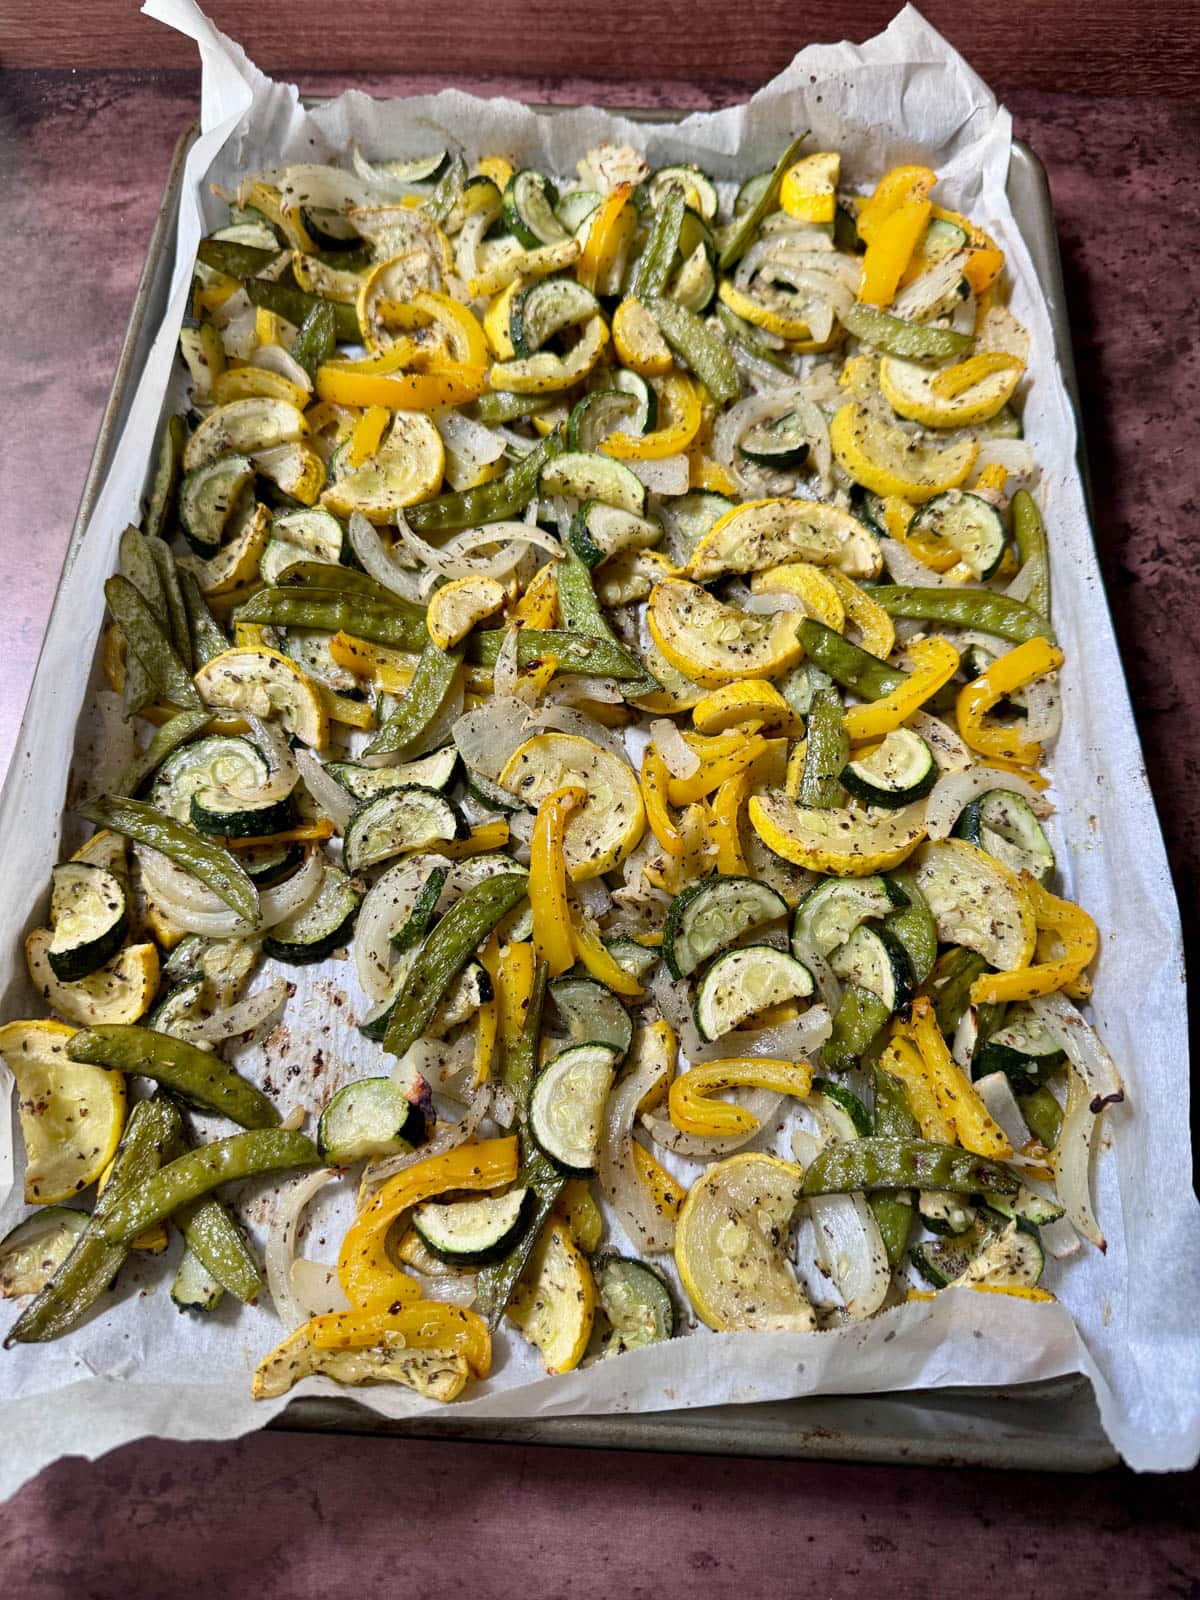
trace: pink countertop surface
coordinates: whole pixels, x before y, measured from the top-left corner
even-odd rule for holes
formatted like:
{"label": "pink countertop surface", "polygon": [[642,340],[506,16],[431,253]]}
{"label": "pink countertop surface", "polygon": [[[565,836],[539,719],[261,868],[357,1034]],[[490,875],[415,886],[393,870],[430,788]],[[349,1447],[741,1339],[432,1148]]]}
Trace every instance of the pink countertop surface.
{"label": "pink countertop surface", "polygon": [[[938,1596],[977,1586],[1005,1594],[1083,1595],[1116,1588],[1129,1597],[1200,1594],[1195,1477],[1139,1481],[1122,1472],[1091,1479],[712,1459],[271,1433],[228,1445],[133,1444],[98,1463],[59,1462],[0,1510],[0,1594],[17,1597],[336,1593],[501,1596],[757,1595],[803,1588],[811,1594]],[[1199,105],[1183,100],[1096,98],[1027,91],[1009,96],[1017,126],[1049,167],[1063,255],[1104,573],[1188,932],[1195,934],[1197,835],[1200,573],[1194,534],[1200,502],[1200,345],[1196,333]],[[9,758],[172,147],[196,109],[196,75],[186,72],[0,72],[0,416],[0,546],[8,620],[0,687],[0,768]],[[500,85],[533,98],[634,100],[627,86],[553,82]],[[720,86],[671,93],[696,105],[719,102]],[[409,91],[417,80],[357,81],[380,91]],[[344,84],[310,76],[304,86],[318,92]]]}

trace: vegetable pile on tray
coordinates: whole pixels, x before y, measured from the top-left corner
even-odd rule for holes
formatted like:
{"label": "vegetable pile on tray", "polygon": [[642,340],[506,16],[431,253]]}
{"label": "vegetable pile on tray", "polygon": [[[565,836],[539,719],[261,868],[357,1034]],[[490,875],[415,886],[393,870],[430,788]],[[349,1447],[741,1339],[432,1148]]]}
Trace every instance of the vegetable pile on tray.
{"label": "vegetable pile on tray", "polygon": [[[80,808],[98,831],[53,874],[48,925],[27,938],[29,973],[52,1016],[0,1028],[0,1049],[16,1077],[31,1214],[0,1246],[3,1292],[28,1297],[8,1342],[64,1335],[107,1294],[130,1252],[162,1252],[180,1232],[172,1297],[191,1313],[262,1293],[263,1268],[221,1187],[237,1180],[310,1168],[277,1197],[264,1270],[287,1337],[259,1365],[253,1393],[277,1396],[305,1376],[402,1384],[446,1400],[492,1368],[492,1333],[506,1317],[554,1373],[673,1337],[683,1317],[719,1330],[831,1328],[953,1284],[1040,1300],[1044,1257],[1104,1243],[1089,1203],[1088,1162],[1104,1107],[1123,1094],[1114,1064],[1077,1009],[1098,944],[1093,919],[1057,893],[1042,762],[1060,721],[1047,542],[1017,407],[1029,337],[1005,304],[1003,253],[976,223],[937,204],[932,170],[899,166],[861,198],[839,189],[839,157],[795,142],[735,193],[689,165],[652,171],[629,147],[592,150],[568,187],[497,158],[294,166],[244,180],[196,261],[193,316],[181,334],[192,408],[168,422],[141,527],[127,529],[107,592],[104,668],[145,746],[115,787]],[[304,1082],[310,1134],[219,1054],[305,1005],[288,970],[349,952],[361,1043],[331,1099]],[[333,1269],[296,1253],[305,1209],[327,1183],[358,1196]]]}

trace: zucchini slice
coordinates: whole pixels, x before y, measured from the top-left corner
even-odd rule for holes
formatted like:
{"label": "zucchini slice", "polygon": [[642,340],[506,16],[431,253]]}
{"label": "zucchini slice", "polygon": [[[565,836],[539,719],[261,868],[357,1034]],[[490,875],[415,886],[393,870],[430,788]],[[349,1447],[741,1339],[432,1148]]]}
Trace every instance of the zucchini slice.
{"label": "zucchini slice", "polygon": [[908,901],[903,891],[892,879],[877,875],[855,879],[827,879],[811,889],[797,907],[792,924],[792,951],[802,960],[806,949],[827,957],[846,942],[863,922],[884,917]]}
{"label": "zucchini slice", "polygon": [[867,804],[890,809],[898,809],[926,796],[937,782],[938,770],[932,750],[926,740],[912,730],[902,727],[888,733],[881,744],[868,756],[849,762],[840,774],[840,782],[851,795]]}
{"label": "zucchini slice", "polygon": [[719,204],[718,194],[714,182],[698,167],[691,164],[678,164],[657,169],[646,182],[646,195],[651,207],[657,207],[662,203],[672,185],[682,188],[687,206],[698,212],[705,222],[711,223],[716,216]]}
{"label": "zucchini slice", "polygon": [[963,1276],[982,1250],[995,1236],[995,1227],[981,1217],[973,1217],[963,1230],[956,1230],[949,1235],[919,1242],[910,1253],[910,1258],[919,1275],[934,1288],[943,1288]]}
{"label": "zucchini slice", "polygon": [[196,1254],[189,1248],[185,1248],[171,1287],[170,1298],[179,1310],[196,1314],[206,1314],[215,1310],[223,1297],[224,1289]]}
{"label": "zucchini slice", "polygon": [[693,490],[664,506],[662,513],[667,529],[669,550],[672,558],[678,565],[684,565],[706,534],[730,511],[734,509],[734,502],[713,491]]}
{"label": "zucchini slice", "polygon": [[317,1143],[321,1159],[335,1166],[347,1166],[364,1159],[408,1152],[425,1141],[427,1129],[423,1112],[403,1095],[389,1077],[370,1077],[347,1084],[335,1094],[324,1109],[318,1122]]}
{"label": "zucchini slice", "polygon": [[568,1047],[552,1059],[534,1081],[529,1098],[529,1128],[534,1141],[561,1173],[577,1176],[592,1176],[595,1170],[606,1102],[614,1079],[618,1053],[609,1044],[585,1043]]}
{"label": "zucchini slice", "polygon": [[384,791],[409,786],[414,786],[443,792],[449,786],[457,765],[458,753],[454,745],[449,745],[426,756],[401,765],[372,768],[352,762],[337,761],[328,763],[326,769],[355,799],[365,800]]}
{"label": "zucchini slice", "polygon": [[280,884],[293,875],[302,863],[305,853],[303,844],[293,841],[279,844],[259,844],[239,851],[238,859],[249,877],[260,888],[268,888]]}
{"label": "zucchini slice", "polygon": [[253,483],[255,471],[252,461],[246,455],[230,455],[218,459],[186,475],[180,485],[178,508],[180,522],[187,541],[198,556],[209,559],[220,546],[235,509],[239,507],[244,493]]}
{"label": "zucchini slice", "polygon": [[621,1057],[625,1056],[631,1046],[633,1026],[629,1013],[616,994],[595,979],[579,974],[568,973],[549,984],[549,992],[573,1043],[599,1043],[608,1045]]}
{"label": "zucchini slice", "polygon": [[321,960],[348,942],[361,897],[345,871],[327,860],[323,865],[321,881],[315,895],[303,909],[275,926],[264,941],[263,950],[268,957],[293,965],[310,964]]}
{"label": "zucchini slice", "polygon": [[0,1242],[0,1295],[7,1297],[34,1295],[40,1292],[69,1254],[87,1226],[89,1218],[86,1213],[59,1205],[51,1205],[42,1208],[16,1225]]}
{"label": "zucchini slice", "polygon": [[50,916],[53,933],[46,955],[52,971],[61,982],[72,983],[89,975],[116,955],[128,931],[127,894],[116,876],[102,867],[81,862],[68,862],[53,868]]}
{"label": "zucchini slice", "polygon": [[788,914],[786,900],[768,885],[748,877],[714,875],[684,889],[671,903],[664,926],[662,953],[673,978],[685,978],[713,956],[728,948],[747,932]]}
{"label": "zucchini slice", "polygon": [[980,1078],[997,1071],[1003,1072],[1009,1079],[1016,1094],[1033,1093],[1046,1078],[1064,1064],[1066,1056],[1035,1013],[1027,1007],[1014,1007],[1008,1014],[1004,1025],[977,1048],[972,1065],[972,1078]]}
{"label": "zucchini slice", "polygon": [[1033,1288],[1039,1283],[1045,1266],[1045,1256],[1040,1240],[1013,1220],[973,1258],[964,1271],[952,1282],[968,1286],[977,1285],[1011,1288]]}
{"label": "zucchini slice", "polygon": [[519,1186],[502,1195],[460,1200],[447,1203],[427,1202],[417,1206],[412,1217],[412,1224],[423,1243],[440,1259],[456,1265],[485,1264],[504,1256],[526,1227],[532,1190]]}
{"label": "zucchini slice", "polygon": [[635,551],[648,548],[658,543],[662,536],[662,528],[658,523],[601,502],[589,501],[581,505],[572,520],[569,536],[570,544],[580,559],[591,569],[622,551]]}
{"label": "zucchini slice", "polygon": [[713,1041],[746,1022],[760,1012],[778,1004],[811,996],[814,988],[814,978],[807,966],[790,954],[765,945],[751,945],[728,951],[716,959],[708,969],[698,987],[694,1007],[695,1024],[703,1040]]}
{"label": "zucchini slice", "polygon": [[517,171],[509,180],[503,194],[503,215],[509,229],[525,248],[531,249],[565,240],[569,235],[567,229],[555,214],[554,208],[558,194],[553,183],[540,172],[528,168]]}
{"label": "zucchini slice", "polygon": [[1038,819],[1024,797],[1011,791],[998,789],[989,791],[967,805],[955,823],[953,835],[981,848],[1015,873],[1027,870],[1043,884],[1048,881],[1055,869],[1055,856]]}
{"label": "zucchini slice", "polygon": [[510,339],[516,356],[523,359],[535,354],[552,338],[566,329],[578,326],[599,313],[600,307],[595,295],[574,278],[557,276],[539,279],[519,290],[512,300],[509,321]]}
{"label": "zucchini slice", "polygon": [[619,936],[605,940],[606,946],[613,957],[623,969],[640,981],[646,977],[657,963],[659,956],[658,950],[627,936]]}
{"label": "zucchini slice", "polygon": [[[612,388],[597,389],[585,395],[572,407],[567,424],[567,447],[572,452],[595,452],[615,430],[638,435],[649,430],[643,425],[648,409],[644,396],[615,384]],[[644,379],[639,379],[649,396],[656,401],[656,397]]]}
{"label": "zucchini slice", "polygon": [[915,989],[911,965],[903,944],[884,928],[872,928],[864,924],[857,928],[846,943],[834,951],[830,959],[833,971],[839,977],[877,996],[892,1014],[907,1010]]}
{"label": "zucchini slice", "polygon": [[926,1190],[919,1193],[919,1213],[924,1226],[931,1232],[941,1237],[962,1235],[972,1229],[977,1219],[977,1208],[955,1192],[939,1190]]}
{"label": "zucchini slice", "polygon": [[676,1309],[667,1280],[651,1266],[632,1258],[610,1255],[593,1264],[599,1302],[609,1324],[603,1338],[602,1351],[604,1358],[673,1338],[677,1325]]}
{"label": "zucchini slice", "polygon": [[229,837],[256,837],[287,829],[294,817],[291,796],[256,803],[255,791],[266,787],[270,777],[269,763],[254,744],[242,737],[210,736],[183,747],[166,760],[153,781],[150,802],[180,821],[188,821],[201,831]]}
{"label": "zucchini slice", "polygon": [[598,501],[640,518],[645,514],[647,488],[630,468],[623,463],[596,453],[581,450],[565,452],[547,462],[540,473],[540,490],[547,495],[573,496],[581,501]]}
{"label": "zucchini slice", "polygon": [[738,444],[738,451],[741,456],[755,464],[778,469],[796,468],[806,461],[810,448],[806,423],[800,414],[794,411],[756,425],[744,434]]}
{"label": "zucchini slice", "polygon": [[978,580],[986,581],[994,575],[1003,559],[1006,543],[1004,524],[995,506],[977,494],[955,489],[935,496],[923,505],[911,524],[910,533],[950,545]]}
{"label": "zucchini slice", "polygon": [[439,791],[416,785],[404,786],[384,791],[362,802],[352,814],[345,830],[343,858],[348,869],[355,872],[406,851],[426,849],[441,842],[465,838],[470,830],[457,807]]}

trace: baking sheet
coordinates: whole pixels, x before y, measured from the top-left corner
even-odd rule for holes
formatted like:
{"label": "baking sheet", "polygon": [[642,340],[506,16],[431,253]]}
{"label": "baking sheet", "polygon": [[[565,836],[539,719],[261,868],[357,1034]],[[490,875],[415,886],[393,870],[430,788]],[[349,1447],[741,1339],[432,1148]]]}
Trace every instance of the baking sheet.
{"label": "baking sheet", "polygon": [[[467,1419],[603,1414],[754,1401],[821,1391],[833,1394],[971,1383],[1010,1384],[1081,1370],[1093,1377],[1108,1435],[1134,1466],[1186,1466],[1196,1455],[1196,1206],[1187,1202],[1185,1038],[1178,930],[1166,867],[1107,620],[1073,457],[1073,421],[1052,356],[1052,330],[1004,194],[1010,123],[980,82],[912,10],[868,46],[813,47],[748,106],[650,130],[592,110],[542,117],[522,107],[448,94],[379,106],[356,94],[304,114],[293,89],[268,83],[187,4],[165,0],[151,9],[197,37],[205,63],[202,137],[188,159],[170,306],[89,530],[58,603],[0,814],[0,839],[22,841],[9,855],[10,926],[31,926],[44,905],[46,876],[57,847],[56,799],[66,787],[73,727],[100,625],[100,586],[144,480],[200,230],[215,224],[202,179],[231,180],[242,167],[333,154],[354,136],[373,154],[428,148],[451,130],[472,155],[497,148],[550,170],[564,171],[598,137],[630,138],[660,163],[692,156],[722,176],[768,162],[794,126],[812,126],[815,144],[833,140],[847,153],[846,170],[864,181],[895,160],[925,158],[939,169],[947,203],[973,211],[1002,237],[1018,284],[1013,305],[1033,331],[1035,358],[1025,419],[1045,472],[1043,491],[1053,531],[1059,629],[1068,650],[1059,820],[1068,889],[1092,909],[1106,937],[1095,1014],[1128,1079],[1129,1105],[1109,1122],[1116,1151],[1099,1162],[1097,1188],[1110,1254],[1077,1259],[1054,1283],[1077,1314],[1078,1332],[1063,1306],[1034,1307],[961,1292],[897,1310],[865,1327],[814,1335],[702,1335],[564,1378],[508,1385],[533,1369],[522,1356],[455,1411]],[[0,1366],[6,1446],[0,1465],[0,1494],[61,1452],[94,1454],[149,1431],[176,1437],[228,1437],[261,1423],[279,1407],[248,1402],[247,1372],[279,1332],[269,1310],[231,1311],[207,1326],[179,1320],[162,1286],[146,1298],[128,1297],[59,1346],[11,1352]],[[8,1015],[27,1000],[15,939],[0,947],[0,982]],[[358,1397],[383,1417],[413,1416],[425,1408],[406,1393],[376,1389]],[[348,1064],[362,1044],[348,1035],[334,1050]],[[10,1199],[0,1226],[22,1209]],[[298,1040],[275,1041],[282,1058]],[[1179,1174],[1175,1193],[1159,1178]],[[311,1392],[339,1392],[317,1379]]]}

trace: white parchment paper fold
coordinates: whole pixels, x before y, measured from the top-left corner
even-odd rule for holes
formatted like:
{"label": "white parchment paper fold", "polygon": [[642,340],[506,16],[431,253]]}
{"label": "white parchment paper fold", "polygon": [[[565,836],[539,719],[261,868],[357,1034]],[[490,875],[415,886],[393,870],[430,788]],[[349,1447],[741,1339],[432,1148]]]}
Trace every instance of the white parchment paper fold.
{"label": "white parchment paper fold", "polygon": [[[1080,1371],[1092,1378],[1107,1433],[1129,1464],[1146,1471],[1185,1468],[1200,1454],[1200,1216],[1189,1186],[1188,1080],[1181,942],[1173,893],[1107,611],[1075,462],[1075,422],[1056,362],[1049,315],[1004,192],[1012,124],[985,85],[911,7],[866,45],[812,46],[746,104],[669,126],[643,126],[591,108],[551,115],[458,93],[378,103],[354,92],[307,112],[293,87],[271,82],[187,0],[147,0],[146,13],[196,39],[203,60],[202,133],[186,160],[170,301],[86,537],[64,579],[0,807],[5,912],[0,950],[0,1014],[13,1017],[32,1002],[18,938],[44,911],[48,871],[56,858],[72,761],[96,739],[95,650],[118,534],[137,511],[163,408],[198,237],[223,219],[207,186],[277,162],[332,158],[356,138],[371,157],[423,152],[452,136],[472,156],[497,151],[552,172],[570,173],[590,143],[628,138],[656,165],[690,158],[723,178],[767,167],[791,132],[811,128],[814,148],[839,147],[848,179],[866,184],[895,161],[919,159],[938,169],[943,202],[976,214],[1002,241],[1015,280],[1014,307],[1033,333],[1025,432],[1035,445],[1053,553],[1057,629],[1067,652],[1064,729],[1057,750],[1057,840],[1066,888],[1095,914],[1104,937],[1093,1014],[1124,1074],[1129,1098],[1110,1118],[1095,1183],[1109,1253],[1083,1252],[1050,1277],[1062,1304],[1037,1307],[962,1291],[897,1309],[865,1326],[822,1334],[696,1335],[549,1381],[517,1340],[499,1339],[498,1373],[459,1409],[489,1417],[607,1413],[964,1384],[1010,1384]],[[120,1298],[58,1345],[25,1347],[0,1355],[0,1498],[61,1454],[95,1456],[135,1437],[228,1438],[260,1426],[282,1406],[249,1401],[249,1372],[281,1332],[270,1308],[223,1307],[209,1320],[180,1317],[165,1293],[170,1274],[132,1267]],[[255,1065],[276,1077],[282,1103],[320,1104],[332,1085],[313,1082],[314,1051],[345,1076],[362,1076],[361,1040],[346,1022],[329,1023],[329,997],[349,978],[331,966],[320,970]],[[0,1235],[22,1214],[7,1116],[0,1119]],[[382,1417],[414,1416],[424,1405],[406,1392],[380,1388],[355,1392]],[[338,1392],[323,1380],[309,1380],[310,1392]]]}

